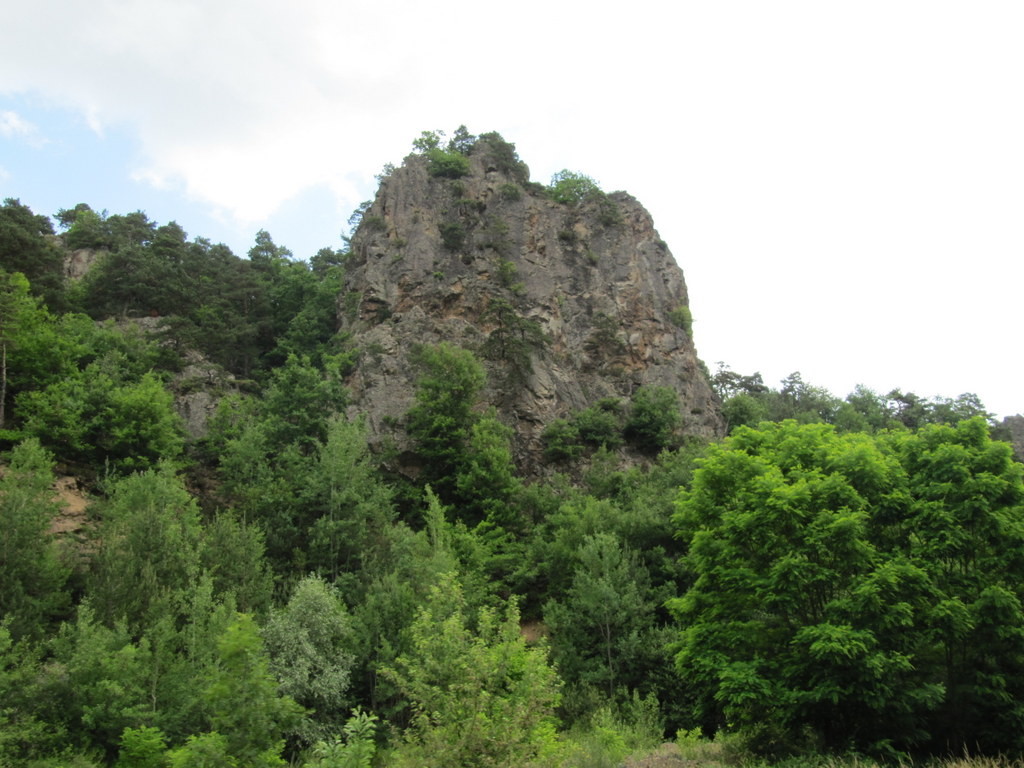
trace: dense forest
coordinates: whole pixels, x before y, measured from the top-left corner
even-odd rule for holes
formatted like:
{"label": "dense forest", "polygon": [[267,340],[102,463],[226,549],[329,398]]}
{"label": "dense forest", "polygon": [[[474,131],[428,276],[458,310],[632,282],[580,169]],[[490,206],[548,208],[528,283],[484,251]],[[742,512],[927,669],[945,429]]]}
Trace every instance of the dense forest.
{"label": "dense forest", "polygon": [[[546,474],[527,481],[509,451],[509,430],[480,399],[486,371],[473,351],[441,343],[419,354],[416,400],[402,424],[429,470],[416,479],[389,472],[387,457],[368,448],[364,424],[349,412],[345,378],[363,352],[336,329],[348,248],[324,248],[304,261],[260,231],[246,258],[139,212],[111,215],[80,204],[47,217],[9,198],[0,209],[0,525],[0,766],[612,766],[666,742],[726,744],[746,756],[857,754],[893,760],[965,753],[1020,755],[1024,747],[1024,487],[1021,467],[976,396],[927,399],[908,392],[859,389],[841,399],[793,374],[776,387],[723,366],[710,376],[730,431],[717,442],[683,438],[674,400],[650,390],[627,402],[603,400],[546,426]],[[214,395],[218,406],[200,436],[187,432],[175,404],[199,389]],[[69,531],[54,489],[58,477],[71,477],[89,500],[87,520]],[[417,148],[448,169],[473,145],[458,134],[447,147],[422,139]],[[564,173],[551,184],[553,199],[590,180]],[[65,276],[73,252],[90,261],[83,277]]]}

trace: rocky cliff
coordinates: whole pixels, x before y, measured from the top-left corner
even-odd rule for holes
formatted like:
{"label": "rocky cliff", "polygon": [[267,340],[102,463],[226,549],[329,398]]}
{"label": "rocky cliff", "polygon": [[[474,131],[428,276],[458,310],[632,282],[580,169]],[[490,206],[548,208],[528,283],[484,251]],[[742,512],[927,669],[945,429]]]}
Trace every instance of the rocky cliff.
{"label": "rocky cliff", "polygon": [[627,398],[644,384],[668,387],[678,393],[684,434],[711,437],[723,434],[724,422],[691,338],[687,292],[682,272],[645,209],[629,194],[592,192],[562,203],[553,199],[546,188],[532,183],[510,144],[493,135],[476,140],[454,172],[429,154],[411,155],[385,178],[354,234],[338,308],[341,325],[363,354],[349,381],[353,413],[365,413],[373,441],[391,438],[402,448],[402,420],[411,406],[418,372],[409,360],[417,346],[447,341],[476,352],[489,370],[484,399],[515,432],[514,451],[523,471],[536,470],[543,426],[606,398]]}

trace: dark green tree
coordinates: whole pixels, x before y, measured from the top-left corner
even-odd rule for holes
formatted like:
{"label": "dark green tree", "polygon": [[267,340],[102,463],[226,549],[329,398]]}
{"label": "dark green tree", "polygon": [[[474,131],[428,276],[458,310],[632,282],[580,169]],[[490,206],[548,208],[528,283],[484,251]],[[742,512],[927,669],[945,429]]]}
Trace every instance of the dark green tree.
{"label": "dark green tree", "polygon": [[422,371],[417,383],[414,405],[407,416],[409,434],[416,443],[424,464],[423,481],[433,487],[443,500],[455,499],[457,489],[457,477],[464,464],[473,424],[479,419],[474,409],[485,380],[484,369],[471,352],[443,342],[435,346],[424,346],[420,350],[416,360]]}
{"label": "dark green tree", "polygon": [[677,442],[677,430],[682,421],[677,393],[670,388],[661,386],[642,386],[633,395],[624,429],[624,437],[643,451],[650,453],[656,453],[674,446]]}
{"label": "dark green tree", "polygon": [[690,548],[686,561],[693,574],[693,585],[672,607],[683,624],[677,661],[681,674],[699,694],[696,714],[706,729],[733,728],[745,734],[756,748],[770,752],[812,747],[878,750],[909,748],[926,738],[928,717],[941,700],[943,689],[916,660],[927,652],[927,634],[907,630],[922,621],[932,597],[926,572],[903,554],[882,552],[872,536],[874,514],[883,510],[898,518],[906,512],[906,477],[898,462],[863,435],[838,435],[827,425],[801,425],[788,421],[755,429],[739,428],[723,444],[711,447],[689,490],[682,493],[676,520]]}
{"label": "dark green tree", "polygon": [[63,280],[63,254],[52,238],[54,231],[49,219],[45,216],[35,214],[17,199],[7,198],[0,207],[0,268],[9,273],[21,272],[31,284],[33,294],[41,298],[52,311],[59,311],[67,308]]}
{"label": "dark green tree", "polygon": [[53,500],[53,458],[32,438],[17,445],[11,452],[0,481],[0,560],[0,619],[14,638],[43,636],[53,622],[69,609],[70,599],[65,586],[71,570],[49,528],[59,508]]}

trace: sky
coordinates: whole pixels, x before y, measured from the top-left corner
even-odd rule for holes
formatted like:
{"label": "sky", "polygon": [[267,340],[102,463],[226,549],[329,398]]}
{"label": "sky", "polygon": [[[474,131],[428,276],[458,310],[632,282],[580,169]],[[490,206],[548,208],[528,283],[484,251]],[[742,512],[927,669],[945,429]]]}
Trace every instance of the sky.
{"label": "sky", "polygon": [[1017,0],[859,0],[855,3],[830,0],[636,0],[627,4],[569,0],[432,4],[412,0],[105,0],[37,0],[6,7],[0,33],[0,193],[48,216],[81,202],[113,214],[142,210],[159,223],[175,220],[188,232],[246,253],[260,228],[304,259],[323,247],[339,248],[350,212],[376,192],[376,176],[386,163],[399,164],[423,129],[496,131],[515,144],[535,180],[545,183],[561,168],[588,174],[606,190],[627,190],[646,206],[688,280],[697,351],[713,372],[720,360],[742,374],[758,372],[773,386],[792,371],[842,397],[861,384],[884,393],[896,387],[928,398],[973,392],[998,416],[1024,411],[1024,365],[1018,345],[1024,249],[1024,6]]}

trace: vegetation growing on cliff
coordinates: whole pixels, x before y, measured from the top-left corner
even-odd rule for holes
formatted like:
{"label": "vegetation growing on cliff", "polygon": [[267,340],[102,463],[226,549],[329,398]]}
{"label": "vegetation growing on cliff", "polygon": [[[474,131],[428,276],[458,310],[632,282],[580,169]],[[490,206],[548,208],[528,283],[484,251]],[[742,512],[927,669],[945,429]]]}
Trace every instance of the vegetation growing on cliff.
{"label": "vegetation growing on cliff", "polygon": [[[509,428],[483,400],[489,365],[507,373],[503,386],[522,386],[548,341],[517,304],[517,273],[498,247],[493,295],[474,351],[445,342],[420,346],[413,403],[392,424],[407,438],[404,475],[388,445],[369,450],[366,424],[350,407],[345,377],[375,349],[356,349],[337,329],[338,312],[359,316],[365,296],[338,299],[348,251],[324,249],[304,262],[260,231],[246,259],[140,213],[107,216],[83,205],[58,212],[58,236],[47,219],[8,199],[0,213],[0,354],[4,360],[0,440],[7,457],[0,481],[0,764],[16,766],[378,765],[587,766],[614,764],[676,735],[692,750],[700,732],[741,749],[775,755],[849,751],[889,758],[980,751],[993,755],[1024,753],[1019,703],[1024,695],[1024,483],[1008,446],[992,439],[983,405],[970,395],[929,400],[897,390],[883,396],[861,388],[842,400],[792,374],[776,388],[723,367],[713,378],[732,434],[717,444],[686,437],[678,392],[662,386],[636,387],[628,396],[598,399],[544,428],[548,473],[525,479],[513,459]],[[475,156],[508,175],[517,194],[533,194],[513,146],[494,133],[473,137],[462,128],[446,143],[436,131],[416,140],[436,179],[451,179]],[[183,374],[198,352],[223,368],[217,409],[203,438],[187,438],[173,402],[197,383]],[[90,496],[88,523],[74,535],[59,533],[52,485],[56,468],[78,477]],[[587,352],[593,365],[612,366],[624,343],[614,318],[596,314]],[[55,272],[67,247],[98,248],[105,253],[83,281],[68,286]],[[567,207],[599,194],[575,173],[554,183]],[[690,315],[675,306],[671,319],[689,333]],[[501,228],[490,222],[488,242],[500,244]]]}

